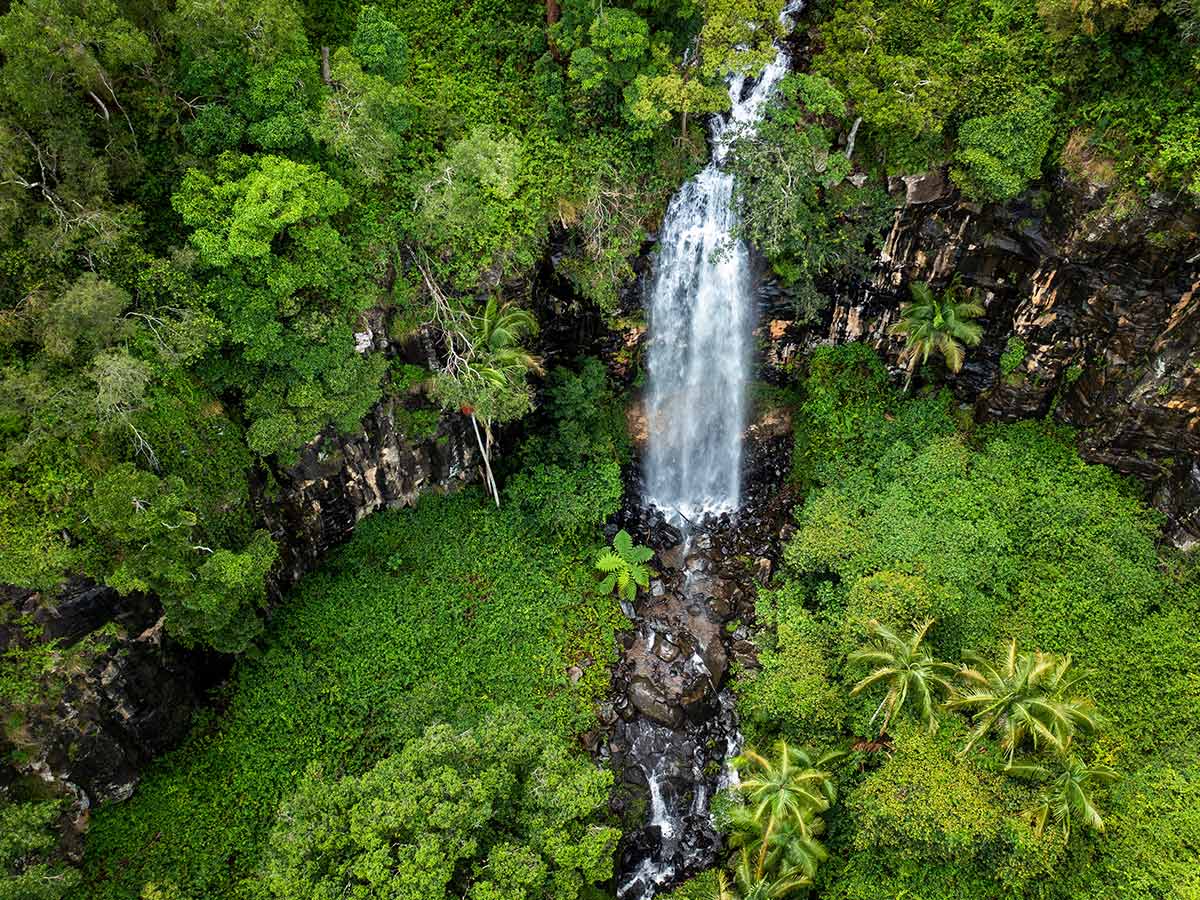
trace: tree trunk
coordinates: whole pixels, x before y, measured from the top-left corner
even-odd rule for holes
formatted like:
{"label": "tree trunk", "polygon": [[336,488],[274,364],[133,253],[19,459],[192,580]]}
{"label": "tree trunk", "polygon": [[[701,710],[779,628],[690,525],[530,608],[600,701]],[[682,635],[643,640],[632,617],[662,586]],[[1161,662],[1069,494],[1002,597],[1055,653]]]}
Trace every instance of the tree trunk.
{"label": "tree trunk", "polygon": [[558,62],[562,62],[562,58],[561,53],[549,31],[550,27],[557,23],[561,17],[561,9],[559,0],[546,0],[545,6],[546,12],[547,37],[551,56]]}
{"label": "tree trunk", "polygon": [[500,502],[495,480],[490,465],[490,452],[491,438],[490,429],[485,423],[485,430],[488,434],[487,446],[483,441],[475,414],[471,413],[471,419],[475,435],[483,458],[485,470],[485,481],[495,501],[496,507],[500,508]]}
{"label": "tree trunk", "polygon": [[330,58],[330,49],[327,45],[320,48],[320,69],[322,82],[327,86],[331,86],[332,82]]}

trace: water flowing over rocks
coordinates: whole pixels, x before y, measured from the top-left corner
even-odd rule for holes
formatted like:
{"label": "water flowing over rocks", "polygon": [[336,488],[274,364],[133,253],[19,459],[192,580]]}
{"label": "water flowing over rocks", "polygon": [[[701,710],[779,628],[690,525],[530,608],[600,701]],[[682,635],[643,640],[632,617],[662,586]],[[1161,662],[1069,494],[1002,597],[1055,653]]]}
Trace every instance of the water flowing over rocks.
{"label": "water flowing over rocks", "polygon": [[617,889],[622,900],[647,897],[712,864],[722,846],[708,813],[709,801],[729,780],[728,760],[741,747],[734,698],[726,680],[733,663],[750,669],[757,664],[747,625],[755,616],[756,583],[779,557],[785,521],[797,498],[780,486],[785,472],[778,460],[788,458],[792,441],[790,429],[780,434],[777,414],[768,413],[746,431],[741,509],[680,527],[660,509],[642,504],[640,472],[632,471],[624,505],[610,531],[620,526],[656,551],[652,584],[627,611],[635,625],[618,639],[622,657],[613,674],[612,698],[599,711],[605,739],[597,742],[597,757],[614,771],[617,781],[611,807],[625,821],[625,835],[619,851]]}
{"label": "water flowing over rocks", "polygon": [[751,337],[755,315],[752,286],[753,268],[749,246],[733,237],[736,221],[733,175],[723,168],[732,138],[756,123],[789,67],[789,52],[781,48],[756,81],[737,75],[729,83],[730,113],[710,121],[711,160],[701,172],[684,184],[671,201],[664,218],[648,298],[650,334],[646,356],[649,379],[645,397],[645,417],[649,433],[644,462],[648,501],[687,520],[735,510],[740,502],[742,432],[748,420],[747,384],[752,370]]}

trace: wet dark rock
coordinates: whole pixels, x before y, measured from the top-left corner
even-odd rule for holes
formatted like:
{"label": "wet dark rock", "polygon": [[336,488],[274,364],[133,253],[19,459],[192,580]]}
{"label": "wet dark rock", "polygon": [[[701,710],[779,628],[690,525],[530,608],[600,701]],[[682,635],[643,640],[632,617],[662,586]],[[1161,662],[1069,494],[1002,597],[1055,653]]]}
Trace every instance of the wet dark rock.
{"label": "wet dark rock", "polygon": [[[780,368],[821,342],[865,341],[880,351],[899,378],[901,340],[888,333],[913,282],[927,282],[940,291],[954,279],[974,291],[985,306],[983,343],[970,351],[961,373],[944,376],[954,393],[984,421],[1011,421],[1049,416],[1076,427],[1081,455],[1146,482],[1148,496],[1168,517],[1167,537],[1181,547],[1200,541],[1198,497],[1188,488],[1194,461],[1200,454],[1200,208],[1175,198],[1155,196],[1142,209],[1123,208],[1106,185],[1075,182],[1061,173],[1049,190],[1039,188],[1001,205],[966,202],[941,169],[890,180],[889,189],[902,201],[880,251],[872,277],[863,283],[829,286],[833,301],[827,320],[811,329],[786,322],[788,297],[776,287],[760,292],[769,325],[758,332],[769,340],[763,365]],[[1013,371],[1001,372],[1000,359],[1011,338],[1024,344],[1024,356]]]}
{"label": "wet dark rock", "polygon": [[684,548],[681,542],[670,547],[660,550],[657,557],[659,563],[663,568],[673,570],[682,570],[684,563],[683,556]]}
{"label": "wet dark rock", "polygon": [[617,715],[612,703],[607,701],[600,703],[597,709],[597,718],[602,725],[609,726],[613,725],[617,720]]}
{"label": "wet dark rock", "polygon": [[634,708],[643,715],[654,721],[670,726],[678,726],[684,720],[684,712],[681,704],[684,692],[682,677],[676,676],[671,683],[672,696],[668,699],[663,689],[666,685],[653,682],[647,676],[635,676],[630,683],[628,691],[630,700]]}

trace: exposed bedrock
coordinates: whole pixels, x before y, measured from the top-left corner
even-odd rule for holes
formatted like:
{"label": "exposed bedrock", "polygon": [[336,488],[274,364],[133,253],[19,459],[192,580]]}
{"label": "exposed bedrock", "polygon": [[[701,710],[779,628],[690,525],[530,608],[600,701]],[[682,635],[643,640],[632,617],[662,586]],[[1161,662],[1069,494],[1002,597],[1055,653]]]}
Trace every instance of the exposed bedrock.
{"label": "exposed bedrock", "polygon": [[984,343],[969,351],[967,365],[948,381],[962,401],[974,404],[979,419],[998,422],[1050,415],[1079,429],[1079,450],[1087,458],[1144,480],[1156,504],[1168,515],[1168,537],[1183,546],[1200,538],[1200,211],[1158,195],[1137,206],[1097,185],[1080,185],[1063,176],[1051,191],[1033,191],[1007,204],[980,205],[965,200],[941,171],[890,180],[889,189],[900,204],[869,283],[835,288],[832,306],[822,325],[801,329],[788,320],[789,298],[768,281],[759,293],[766,309],[759,332],[768,343],[767,363],[780,365],[822,342],[867,341],[895,365],[902,343],[887,334],[913,281],[926,281],[941,289],[955,278],[976,291],[986,308]]}
{"label": "exposed bedrock", "polygon": [[[180,742],[190,727],[193,710],[204,701],[206,692],[227,675],[233,659],[184,648],[165,632],[160,603],[150,595],[119,596],[114,590],[80,579],[70,579],[57,592],[38,592],[0,585],[0,654],[13,641],[59,641],[54,694],[22,709],[19,725],[6,727],[18,773],[36,776],[75,799],[76,828],[83,828],[91,804],[130,797],[146,763]],[[294,466],[272,470],[273,486],[257,490],[260,515],[280,546],[281,563],[273,574],[271,588],[276,596],[313,568],[328,550],[350,537],[357,522],[376,510],[412,505],[424,491],[450,491],[475,477],[478,455],[469,428],[458,414],[444,416],[433,436],[411,438],[405,434],[401,400],[384,399],[364,418],[362,432],[351,437],[324,433],[303,449]],[[22,619],[41,627],[31,634],[21,627]]]}

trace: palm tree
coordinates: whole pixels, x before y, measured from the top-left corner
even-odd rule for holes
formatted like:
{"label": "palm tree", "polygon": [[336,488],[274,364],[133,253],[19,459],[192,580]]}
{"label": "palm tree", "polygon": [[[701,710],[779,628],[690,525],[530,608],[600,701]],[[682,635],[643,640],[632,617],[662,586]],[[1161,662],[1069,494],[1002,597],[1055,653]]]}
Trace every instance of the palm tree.
{"label": "palm tree", "polygon": [[772,871],[766,867],[762,859],[753,856],[744,848],[740,854],[734,870],[734,877],[740,891],[741,900],[777,900],[788,897],[803,889],[811,887],[813,879],[802,871],[796,870]]}
{"label": "palm tree", "polygon": [[990,730],[998,731],[1010,765],[1016,752],[1026,739],[1030,739],[1035,749],[1046,747],[1063,753],[1077,730],[1093,731],[1099,725],[1099,717],[1090,701],[1085,698],[1066,696],[1079,679],[1068,677],[1072,657],[1040,652],[1018,652],[1015,638],[1010,642],[1003,665],[999,669],[977,654],[965,653],[963,658],[968,664],[958,672],[970,687],[951,699],[947,706],[971,711],[976,722],[962,753],[968,753]]}
{"label": "palm tree", "polygon": [[[731,762],[742,778],[735,789],[743,802],[730,808],[731,846],[741,849],[733,873],[743,900],[763,900],[786,897],[812,884],[818,865],[828,858],[828,852],[816,838],[825,830],[820,815],[835,801],[836,791],[828,765],[844,754],[830,751],[816,759],[807,751],[779,741],[775,760],[765,757],[753,750],[745,750]],[[727,890],[727,883],[720,881],[719,890]]]}
{"label": "palm tree", "polygon": [[936,694],[952,694],[953,686],[942,674],[956,672],[956,666],[935,660],[922,643],[929,629],[936,622],[932,618],[920,623],[914,622],[911,634],[903,638],[876,620],[871,620],[866,627],[872,642],[848,656],[851,663],[865,663],[876,667],[853,687],[851,694],[856,695],[878,683],[886,683],[889,689],[872,717],[872,723],[882,710],[888,710],[879,732],[885,733],[895,716],[911,697],[917,703],[919,715],[932,733],[937,730]]}
{"label": "palm tree", "polygon": [[1106,765],[1095,763],[1089,765],[1068,750],[1057,756],[1050,766],[1035,762],[1010,763],[1004,771],[1019,777],[1035,777],[1050,780],[1043,791],[1036,806],[1027,811],[1036,832],[1040,837],[1048,820],[1052,819],[1055,826],[1061,829],[1065,840],[1069,839],[1072,820],[1078,820],[1084,827],[1103,833],[1105,829],[1104,821],[1094,803],[1092,795],[1095,788],[1118,781],[1119,777],[1116,771]]}
{"label": "palm tree", "polygon": [[842,756],[841,752],[829,752],[816,759],[806,750],[789,746],[785,740],[777,743],[777,760],[771,760],[751,749],[746,749],[731,761],[741,778],[737,790],[745,800],[752,819],[758,823],[794,821],[800,823],[800,827],[807,827],[817,813],[827,810],[836,798],[836,789],[831,774],[825,767]]}
{"label": "palm tree", "polygon": [[819,865],[828,859],[828,851],[817,838],[824,832],[824,823],[815,809],[800,816],[782,819],[769,816],[765,822],[749,807],[735,806],[729,812],[732,835],[730,841],[732,847],[741,849],[753,863],[753,870],[764,873],[786,872],[803,875],[812,881]]}
{"label": "palm tree", "polygon": [[714,886],[714,891],[710,896],[710,900],[740,900],[737,893],[730,885],[728,877],[724,870],[718,869],[715,874],[716,882]]}
{"label": "palm tree", "polygon": [[[462,411],[470,416],[477,441],[483,458],[487,483],[498,507],[500,503],[498,489],[490,464],[490,453],[493,441],[492,425],[497,416],[508,418],[511,411],[519,414],[525,410],[512,403],[514,396],[526,397],[525,375],[529,372],[542,373],[541,360],[520,345],[520,340],[537,332],[537,320],[531,313],[510,303],[500,304],[494,296],[488,299],[482,316],[473,319],[468,352],[458,371],[458,380],[475,402],[463,405]],[[481,438],[477,414],[483,418],[483,434]]]}
{"label": "palm tree", "polygon": [[962,294],[956,282],[937,296],[926,282],[915,282],[910,285],[912,300],[901,305],[900,319],[888,329],[891,335],[906,337],[906,343],[899,359],[907,368],[904,392],[908,391],[917,366],[926,362],[933,353],[940,354],[951,371],[956,373],[961,370],[965,357],[965,346],[978,346],[982,337],[982,326],[971,320],[983,314],[984,307],[968,294]]}

